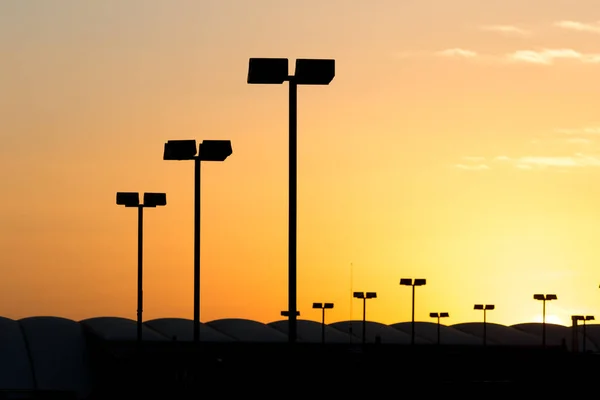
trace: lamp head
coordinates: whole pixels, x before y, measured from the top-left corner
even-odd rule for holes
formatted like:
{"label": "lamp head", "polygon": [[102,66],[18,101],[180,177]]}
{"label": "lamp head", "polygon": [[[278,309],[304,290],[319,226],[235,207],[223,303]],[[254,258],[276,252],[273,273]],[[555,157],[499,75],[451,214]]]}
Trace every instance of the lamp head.
{"label": "lamp head", "polygon": [[194,159],[197,153],[197,145],[195,140],[170,140],[165,143],[164,147],[163,160],[189,160]]}
{"label": "lamp head", "polygon": [[116,195],[116,204],[119,205],[123,205],[126,207],[135,207],[139,206],[139,193],[135,192],[118,192]]}

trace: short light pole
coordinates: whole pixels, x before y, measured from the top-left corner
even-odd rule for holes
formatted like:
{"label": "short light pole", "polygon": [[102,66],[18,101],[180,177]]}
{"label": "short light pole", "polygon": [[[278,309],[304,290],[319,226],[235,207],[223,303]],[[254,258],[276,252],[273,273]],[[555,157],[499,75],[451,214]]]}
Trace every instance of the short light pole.
{"label": "short light pole", "polygon": [[143,208],[153,208],[166,205],[166,193],[144,193],[143,198],[143,204],[140,204],[139,197],[139,193],[135,192],[118,192],[116,195],[116,204],[128,207],[136,207],[138,210],[138,239],[137,284],[137,339],[138,345],[142,340],[142,331],[143,295]]}
{"label": "short light pole", "polygon": [[412,286],[412,311],[411,334],[411,345],[415,345],[415,286],[422,286],[426,285],[426,279],[414,279],[404,278],[400,280],[400,285],[408,286]]}
{"label": "short light pole", "polygon": [[486,346],[487,344],[487,311],[490,311],[495,309],[495,305],[488,304],[482,305],[484,304],[475,304],[474,306],[474,310],[483,310],[484,319],[483,324],[483,345]]}
{"label": "short light pole", "polygon": [[543,305],[542,324],[542,345],[545,349],[546,345],[546,301],[557,300],[557,295],[555,294],[534,294],[533,296],[534,300],[542,301]]}
{"label": "short light pole", "polygon": [[450,313],[446,312],[442,312],[440,313],[430,313],[430,317],[432,318],[436,318],[437,320],[437,344],[440,345],[441,343],[441,339],[440,330],[441,332],[440,326],[441,328],[440,319],[443,318],[448,318]]}
{"label": "short light pole", "polygon": [[249,84],[283,84],[285,80],[289,82],[289,180],[288,243],[288,307],[290,311],[288,336],[289,342],[293,344],[296,340],[297,328],[295,311],[297,310],[297,254],[297,109],[297,85],[329,85],[335,75],[335,60],[327,59],[296,59],[295,75],[289,75],[289,62],[287,58],[250,58],[247,82]]}
{"label": "short light pole", "polygon": [[362,332],[362,341],[363,347],[366,343],[366,300],[371,299],[377,298],[377,296],[376,292],[354,292],[353,295],[354,298],[361,299],[363,300],[363,309]]}
{"label": "short light pole", "polygon": [[195,343],[199,342],[200,330],[200,228],[201,172],[201,162],[205,161],[222,162],[232,154],[232,146],[230,140],[205,140],[201,142],[198,149],[196,140],[170,140],[164,144],[164,149],[163,160],[194,160],[195,165],[194,184],[194,196],[195,200],[194,205],[194,322],[193,339]]}
{"label": "short light pole", "polygon": [[585,316],[581,316],[581,320],[583,321],[583,339],[582,350],[584,354],[586,351],[587,334],[586,333],[586,322],[595,320],[595,317],[591,315],[587,315]]}
{"label": "short light pole", "polygon": [[313,303],[312,308],[315,309],[321,309],[322,311],[322,319],[321,324],[322,330],[321,328],[322,344],[326,343],[325,342],[325,310],[328,309],[333,309],[335,304],[331,303]]}

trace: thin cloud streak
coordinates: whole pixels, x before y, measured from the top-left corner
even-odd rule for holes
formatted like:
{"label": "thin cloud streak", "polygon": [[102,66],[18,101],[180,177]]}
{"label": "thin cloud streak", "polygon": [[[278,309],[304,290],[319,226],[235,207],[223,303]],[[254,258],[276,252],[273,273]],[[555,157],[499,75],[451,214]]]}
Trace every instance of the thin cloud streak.
{"label": "thin cloud streak", "polygon": [[437,55],[447,57],[455,57],[470,58],[474,58],[478,56],[478,53],[474,51],[460,48],[452,48],[444,50],[443,50],[436,53]]}
{"label": "thin cloud streak", "polygon": [[532,33],[528,31],[511,25],[490,25],[486,26],[481,26],[480,29],[484,31],[496,32],[507,35],[528,36]]}
{"label": "thin cloud streak", "polygon": [[584,32],[600,34],[600,23],[591,24],[589,23],[585,23],[577,21],[564,20],[564,21],[555,22],[555,26],[565,29],[572,30],[580,32]]}
{"label": "thin cloud streak", "polygon": [[[582,154],[578,153],[572,156],[527,156],[515,158],[511,158],[506,156],[495,156],[492,161],[500,162],[499,166],[504,165],[511,165],[518,169],[524,170],[528,170],[550,168],[572,168],[595,167],[600,167],[600,156]],[[491,169],[488,163],[483,163],[471,164],[465,163],[455,165],[456,168],[473,171],[480,170],[486,170]]]}
{"label": "thin cloud streak", "polygon": [[557,60],[573,60],[585,63],[600,63],[600,54],[584,54],[572,49],[544,49],[542,50],[519,50],[507,55],[507,59],[512,62],[528,63],[542,65],[552,65]]}

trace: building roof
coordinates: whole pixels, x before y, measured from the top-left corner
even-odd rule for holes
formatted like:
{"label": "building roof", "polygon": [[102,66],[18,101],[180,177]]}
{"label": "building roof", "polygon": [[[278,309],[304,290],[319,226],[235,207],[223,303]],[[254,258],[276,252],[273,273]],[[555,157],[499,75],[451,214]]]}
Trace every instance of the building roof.
{"label": "building roof", "polygon": [[274,343],[287,341],[287,335],[285,335],[279,331],[262,323],[256,321],[244,319],[220,319],[205,323],[210,327],[240,342],[265,342]]}
{"label": "building roof", "polygon": [[31,390],[34,388],[33,375],[28,351],[21,327],[18,321],[2,317],[0,317],[0,389]]}
{"label": "building roof", "polygon": [[[546,344],[552,346],[560,346],[564,343],[570,351],[572,349],[572,327],[568,327],[560,325],[546,323]],[[538,338],[538,344],[542,343],[543,333],[542,335],[543,324],[539,323],[522,323],[520,324],[512,325],[511,327],[535,336]],[[586,330],[586,334],[587,338],[586,343],[586,350],[597,351],[599,347],[596,344],[594,339],[598,337],[600,325],[587,325]],[[582,329],[580,326],[578,330],[579,351],[582,351],[583,335]]]}
{"label": "building roof", "polygon": [[31,317],[19,320],[29,352],[29,357],[32,363],[32,368],[35,373],[34,381],[38,390],[67,391],[75,391],[82,397],[91,391],[91,377],[88,363],[86,343],[81,325],[73,320],[56,317]]}
{"label": "building roof", "polygon": [[[136,340],[137,334],[137,322],[126,318],[116,317],[96,317],[80,321],[80,324],[97,336],[105,340],[114,341],[132,341]],[[145,341],[168,341],[170,339],[153,330],[147,326],[143,325],[142,332],[142,339]]]}
{"label": "building roof", "polygon": [[[366,321],[366,343],[376,343],[379,337],[381,344],[411,344],[411,336],[402,331],[381,323],[370,321]],[[357,341],[362,341],[362,331],[363,321],[356,320],[352,321],[339,321],[329,325],[341,331],[353,335]],[[416,337],[414,342],[421,344],[428,343],[430,342],[420,337]]]}
{"label": "building roof", "polygon": [[[482,339],[478,337],[451,327],[440,324],[440,344],[459,345],[482,345]],[[438,327],[437,323],[427,322],[419,322],[415,321],[415,335],[431,343],[437,343],[437,332]],[[398,329],[409,335],[411,334],[412,324],[411,322],[402,322],[400,323],[392,324],[391,327]]]}
{"label": "building roof", "polygon": [[[540,345],[540,340],[535,336],[520,330],[502,325],[493,323],[486,323],[486,341],[488,345],[535,346]],[[452,325],[451,327],[464,332],[478,337],[483,338],[483,328],[484,324],[481,322],[474,322],[470,323],[463,323]]]}
{"label": "building roof", "polygon": [[[322,343],[322,329],[323,327],[321,323],[309,320],[297,320],[297,337],[299,342],[310,343]],[[359,339],[356,337],[352,338],[349,334],[341,331],[331,326],[325,325],[325,341],[329,343],[350,343],[353,341],[355,342]],[[287,336],[288,334],[288,320],[282,320],[269,323],[267,325],[281,332]]]}
{"label": "building roof", "polygon": [[[159,333],[164,336],[173,340],[190,342],[193,341],[194,321],[192,320],[180,318],[161,318],[144,322],[144,325]],[[234,339],[202,323],[200,325],[200,342],[233,342]]]}

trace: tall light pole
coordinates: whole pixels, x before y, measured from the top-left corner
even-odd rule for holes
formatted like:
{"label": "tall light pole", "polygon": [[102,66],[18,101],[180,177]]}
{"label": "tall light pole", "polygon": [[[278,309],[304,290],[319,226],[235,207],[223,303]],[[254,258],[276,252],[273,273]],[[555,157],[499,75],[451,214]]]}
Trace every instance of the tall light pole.
{"label": "tall light pole", "polygon": [[194,160],[195,165],[194,184],[194,278],[194,325],[193,336],[194,342],[199,342],[200,330],[200,230],[201,170],[201,162],[205,161],[222,162],[232,154],[232,146],[230,140],[203,140],[198,147],[195,140],[170,140],[164,144],[164,149],[163,160]]}
{"label": "tall light pole", "polygon": [[377,298],[377,296],[376,292],[354,292],[353,295],[354,298],[361,299],[363,300],[363,308],[362,331],[362,341],[363,347],[366,343],[366,300],[371,299]]}
{"label": "tall light pole", "polygon": [[537,300],[542,301],[543,305],[542,324],[542,344],[545,349],[546,345],[546,301],[557,300],[557,295],[553,294],[534,294],[533,296],[534,300]]}
{"label": "tall light pole", "polygon": [[249,84],[283,84],[285,80],[289,82],[289,172],[288,253],[288,297],[289,321],[288,338],[290,343],[296,343],[297,333],[296,315],[297,305],[297,269],[296,265],[297,259],[297,85],[328,85],[333,79],[335,75],[335,60],[325,59],[296,59],[295,75],[289,75],[288,58],[250,58],[247,82]]}
{"label": "tall light pole", "polygon": [[408,286],[412,286],[412,312],[411,335],[411,345],[415,345],[415,286],[422,286],[426,285],[426,279],[417,279],[401,278],[400,281],[400,285]]}
{"label": "tall light pole", "polygon": [[322,329],[321,333],[322,339],[322,344],[326,343],[325,342],[325,310],[328,309],[333,309],[335,304],[331,303],[313,303],[312,309],[321,309],[322,311],[322,321],[321,325]]}
{"label": "tall light pole", "polygon": [[143,198],[143,204],[140,204],[139,197],[139,193],[135,192],[118,192],[116,195],[116,204],[128,207],[136,207],[138,210],[138,245],[137,278],[137,339],[138,345],[142,340],[142,331],[143,295],[143,208],[153,208],[166,205],[166,193],[144,193]]}
{"label": "tall light pole", "polygon": [[487,344],[487,311],[495,309],[495,305],[488,304],[482,305],[484,304],[475,304],[474,306],[474,310],[483,310],[484,319],[483,324],[483,345],[486,346]]}
{"label": "tall light pole", "polygon": [[441,332],[440,325],[441,327],[440,320],[441,318],[445,318],[449,317],[449,313],[447,312],[443,312],[439,313],[430,313],[430,317],[432,318],[436,318],[437,320],[437,344],[439,345],[441,344],[441,340],[440,330]]}

